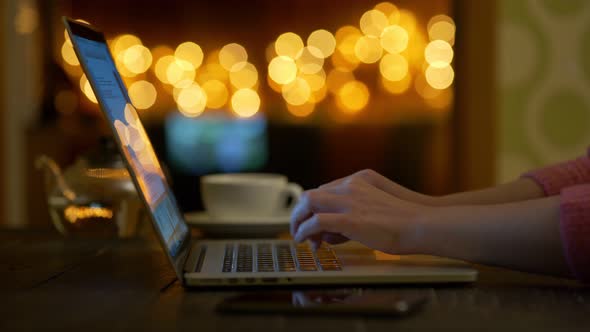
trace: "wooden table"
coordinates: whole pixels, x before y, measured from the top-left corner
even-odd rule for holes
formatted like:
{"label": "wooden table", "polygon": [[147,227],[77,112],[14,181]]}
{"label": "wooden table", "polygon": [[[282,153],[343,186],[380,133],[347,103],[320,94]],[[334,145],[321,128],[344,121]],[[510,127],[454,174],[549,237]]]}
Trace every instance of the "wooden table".
{"label": "wooden table", "polygon": [[[429,301],[419,312],[404,318],[375,318],[346,315],[334,317],[310,316],[223,314],[215,312],[215,304],[238,291],[191,291],[181,288],[158,245],[144,240],[108,241],[92,240],[65,240],[56,234],[47,232],[3,231],[0,236],[0,331],[27,331],[40,328],[85,331],[94,330],[103,331],[124,330],[261,331],[279,330],[290,331],[391,331],[453,329],[477,330],[552,331],[590,331],[590,288],[568,280],[532,275],[502,269],[477,266],[481,276],[477,283],[457,286],[441,285],[410,286],[415,290],[426,293]],[[407,290],[409,286],[400,287],[392,289]]]}

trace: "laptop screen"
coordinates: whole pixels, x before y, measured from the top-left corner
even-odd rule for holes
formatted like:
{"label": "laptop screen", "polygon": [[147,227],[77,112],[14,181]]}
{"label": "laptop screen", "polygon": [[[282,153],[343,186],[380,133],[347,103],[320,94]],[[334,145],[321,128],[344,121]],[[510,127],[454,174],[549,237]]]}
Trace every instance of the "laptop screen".
{"label": "laptop screen", "polygon": [[183,241],[187,236],[189,231],[177,207],[175,199],[167,183],[156,155],[135,109],[130,100],[126,89],[109,52],[108,47],[101,34],[85,28],[71,25],[73,34],[72,41],[77,47],[80,62],[84,65],[86,74],[96,96],[121,145],[121,149],[130,167],[131,174],[135,179],[152,215],[155,225],[167,247],[169,254],[174,258],[177,254]]}

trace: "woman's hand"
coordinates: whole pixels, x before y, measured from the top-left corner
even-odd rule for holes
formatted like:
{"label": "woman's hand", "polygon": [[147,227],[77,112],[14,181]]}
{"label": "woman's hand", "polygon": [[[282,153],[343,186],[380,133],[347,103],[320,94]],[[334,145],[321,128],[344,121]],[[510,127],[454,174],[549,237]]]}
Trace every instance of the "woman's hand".
{"label": "woman's hand", "polygon": [[435,197],[418,193],[404,187],[394,182],[380,174],[370,169],[364,169],[348,176],[323,185],[318,188],[322,189],[337,186],[347,182],[359,180],[363,181],[387,193],[403,200],[419,204],[435,206],[437,203],[437,197]]}
{"label": "woman's hand", "polygon": [[[293,211],[291,221],[291,232],[297,242],[301,242],[308,239],[317,247],[322,240],[333,244],[343,242],[349,239],[360,242],[369,247],[386,252],[401,254],[414,252],[421,232],[420,220],[422,216],[436,208],[402,200],[358,176],[351,176],[311,190],[306,191]],[[373,176],[372,180],[380,180]]]}

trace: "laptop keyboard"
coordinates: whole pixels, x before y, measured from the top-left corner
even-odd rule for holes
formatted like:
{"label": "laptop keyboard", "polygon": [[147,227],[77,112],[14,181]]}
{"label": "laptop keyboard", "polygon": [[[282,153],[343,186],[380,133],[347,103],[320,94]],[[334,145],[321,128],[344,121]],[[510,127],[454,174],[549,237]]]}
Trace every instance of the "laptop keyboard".
{"label": "laptop keyboard", "polygon": [[279,243],[263,243],[249,244],[242,243],[238,244],[226,244],[222,270],[224,272],[285,272],[308,271],[341,271],[342,267],[340,262],[331,248],[327,245],[323,245],[314,253],[309,244]]}

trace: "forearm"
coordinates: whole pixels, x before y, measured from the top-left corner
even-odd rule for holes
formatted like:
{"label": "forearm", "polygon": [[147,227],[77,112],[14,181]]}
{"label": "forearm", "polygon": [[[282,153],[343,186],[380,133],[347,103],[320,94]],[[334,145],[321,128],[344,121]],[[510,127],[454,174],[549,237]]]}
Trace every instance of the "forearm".
{"label": "forearm", "polygon": [[435,255],[456,258],[478,263],[501,266],[527,271],[565,276],[569,276],[569,270],[563,254],[559,226],[559,196],[498,205],[444,207],[421,221],[417,238],[418,244],[417,251]]}
{"label": "forearm", "polygon": [[544,196],[542,188],[534,181],[528,178],[521,178],[509,183],[504,184],[480,190],[459,193],[433,198],[432,205],[439,206],[466,205],[474,205],[497,204],[508,203],[540,198]]}

